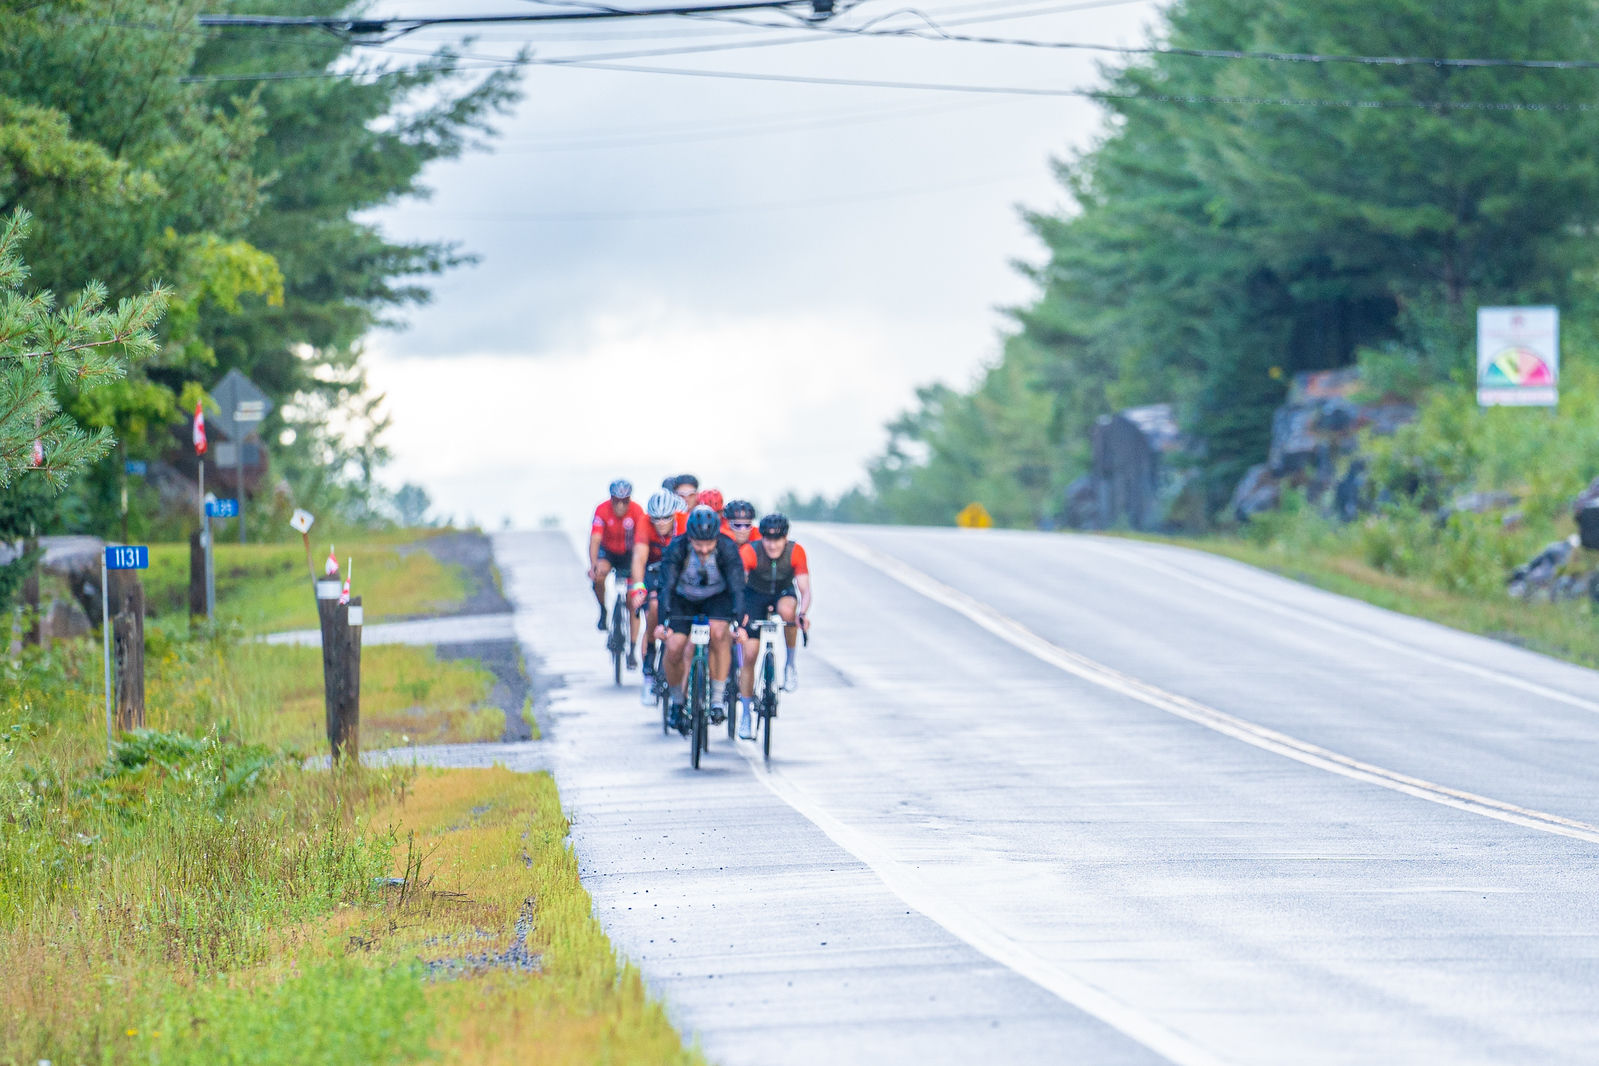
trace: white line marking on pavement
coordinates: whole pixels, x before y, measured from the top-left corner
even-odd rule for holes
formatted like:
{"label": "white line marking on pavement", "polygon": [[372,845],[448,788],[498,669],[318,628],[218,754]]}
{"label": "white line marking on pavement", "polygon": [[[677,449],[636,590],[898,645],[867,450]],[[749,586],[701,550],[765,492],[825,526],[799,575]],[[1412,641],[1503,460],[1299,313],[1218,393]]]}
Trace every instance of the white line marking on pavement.
{"label": "white line marking on pavement", "polygon": [[1054,644],[991,607],[892,557],[835,532],[809,526],[807,535],[824,541],[917,592],[960,613],[983,628],[1041,660],[1082,679],[1256,747],[1326,771],[1465,812],[1549,833],[1599,844],[1599,827],[1448,787],[1357,760],[1220,711],[1186,697],[1173,694]]}
{"label": "white line marking on pavement", "polygon": [[889,856],[870,835],[860,832],[839,821],[776,770],[764,767],[761,759],[747,743],[737,743],[737,749],[770,791],[824,832],[831,840],[864,863],[900,899],[971,947],[1090,1016],[1097,1019],[1178,1066],[1226,1066],[1226,1061],[1162,1024],[1143,1015],[1098,988],[1084,982],[1035,953],[973,911],[928,885],[911,867]]}
{"label": "white line marking on pavement", "polygon": [[1368,632],[1356,626],[1323,617],[1309,611],[1230,587],[1219,582],[1189,574],[1179,568],[1097,540],[1082,538],[1081,545],[1121,560],[1174,577],[1211,592],[1301,621],[1390,650],[1396,650],[1433,664],[1440,665],[1594,713],[1599,713],[1599,703],[1491,668],[1416,647],[1402,641]]}

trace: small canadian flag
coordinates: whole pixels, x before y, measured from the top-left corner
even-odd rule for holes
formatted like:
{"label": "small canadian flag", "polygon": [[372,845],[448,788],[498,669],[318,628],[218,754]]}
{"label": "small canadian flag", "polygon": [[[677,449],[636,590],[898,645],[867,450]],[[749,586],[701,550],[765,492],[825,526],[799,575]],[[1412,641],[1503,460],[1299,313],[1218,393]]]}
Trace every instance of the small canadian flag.
{"label": "small canadian flag", "polygon": [[330,545],[330,551],[325,564],[325,576],[330,577],[337,577],[339,573],[339,568],[333,546]]}
{"label": "small canadian flag", "polygon": [[44,466],[44,452],[41,439],[36,438],[32,445],[31,460],[31,466],[35,468]]}
{"label": "small canadian flag", "polygon": [[200,402],[197,400],[193,423],[193,443],[197,456],[204,456],[207,450],[207,439],[203,412]]}
{"label": "small canadian flag", "polygon": [[351,578],[353,575],[353,556],[347,562],[344,581],[338,602],[341,606],[349,603],[351,596]]}

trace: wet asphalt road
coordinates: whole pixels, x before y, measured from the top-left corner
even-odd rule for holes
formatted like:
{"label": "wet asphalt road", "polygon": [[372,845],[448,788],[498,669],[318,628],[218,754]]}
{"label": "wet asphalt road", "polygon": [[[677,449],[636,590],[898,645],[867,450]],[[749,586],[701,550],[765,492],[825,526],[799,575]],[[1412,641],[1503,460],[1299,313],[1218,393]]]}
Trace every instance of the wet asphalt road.
{"label": "wet asphalt road", "polygon": [[550,752],[597,915],[689,1034],[719,1063],[1036,1062],[1131,1063],[1599,1062],[1599,788],[1599,674],[1298,586],[1227,561],[1167,547],[1111,539],[997,532],[801,526],[817,584],[814,641],[801,660],[802,690],[783,699],[770,772],[719,733],[701,772],[631,688],[615,689],[577,554],[560,534],[501,534],[494,547],[529,660],[564,681],[545,706]]}

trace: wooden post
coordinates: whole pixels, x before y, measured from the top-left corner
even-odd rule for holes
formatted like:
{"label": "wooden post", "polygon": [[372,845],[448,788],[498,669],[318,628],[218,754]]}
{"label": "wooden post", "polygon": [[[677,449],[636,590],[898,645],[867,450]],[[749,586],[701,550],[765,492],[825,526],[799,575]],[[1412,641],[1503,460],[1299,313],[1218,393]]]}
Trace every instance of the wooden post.
{"label": "wooden post", "polygon": [[110,571],[107,593],[109,597],[115,665],[115,724],[119,732],[143,727],[145,722],[144,651],[144,624],[145,602],[142,584],[135,570]]}
{"label": "wooden post", "polygon": [[338,633],[341,660],[339,702],[335,719],[338,737],[337,745],[346,759],[359,760],[359,746],[360,670],[362,623],[361,597],[352,597],[349,603],[338,608]]}
{"label": "wooden post", "polygon": [[326,733],[334,763],[359,758],[359,705],[361,626],[361,600],[355,597],[347,606],[338,603],[341,584],[337,579],[320,579],[315,583],[321,640],[324,683]]}
{"label": "wooden post", "polygon": [[205,554],[201,530],[195,530],[189,537],[189,567],[188,608],[192,628],[198,625],[198,620],[206,614]]}
{"label": "wooden post", "polygon": [[319,579],[314,582],[319,623],[321,654],[324,675],[325,731],[330,744],[333,761],[337,764],[340,752],[340,734],[336,726],[337,695],[342,685],[340,674],[343,659],[339,653],[341,642],[338,637],[340,607],[337,602],[339,583],[333,580]]}

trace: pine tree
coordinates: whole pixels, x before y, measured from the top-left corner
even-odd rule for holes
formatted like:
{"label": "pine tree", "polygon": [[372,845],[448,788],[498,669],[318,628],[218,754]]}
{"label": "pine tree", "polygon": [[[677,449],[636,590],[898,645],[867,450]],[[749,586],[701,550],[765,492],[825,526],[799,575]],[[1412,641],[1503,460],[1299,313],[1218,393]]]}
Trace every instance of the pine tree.
{"label": "pine tree", "polygon": [[31,479],[59,492],[73,476],[108,453],[115,442],[109,428],[86,429],[63,410],[62,397],[77,398],[125,377],[130,363],[153,355],[157,349],[152,330],[163,311],[168,292],[160,286],[107,307],[105,287],[96,282],[85,286],[77,296],[59,308],[52,293],[25,291],[28,270],[19,252],[29,225],[28,213],[17,210],[0,229],[0,490],[8,490],[20,479]]}

